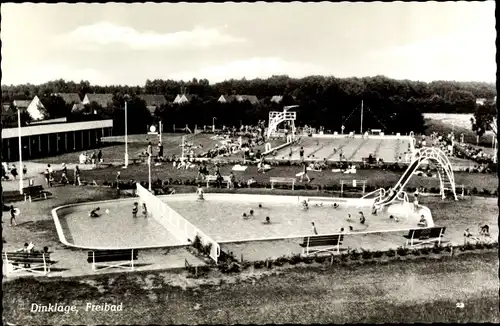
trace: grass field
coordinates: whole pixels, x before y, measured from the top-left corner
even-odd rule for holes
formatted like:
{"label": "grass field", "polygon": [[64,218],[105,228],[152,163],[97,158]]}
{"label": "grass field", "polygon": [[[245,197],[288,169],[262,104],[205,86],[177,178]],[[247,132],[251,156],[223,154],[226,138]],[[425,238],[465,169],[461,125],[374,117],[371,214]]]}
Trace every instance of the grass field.
{"label": "grass field", "polygon": [[[265,273],[254,273],[233,277],[220,275],[214,279],[210,277],[200,280],[186,279],[182,272],[155,272],[93,276],[77,279],[22,279],[3,284],[3,322],[22,324],[281,324],[286,323],[301,324],[324,323],[394,323],[433,322],[452,323],[485,322],[498,323],[500,319],[498,308],[498,251],[481,254],[465,254],[441,260],[420,260],[355,266],[298,268]],[[52,303],[75,305],[79,313],[30,313],[31,303],[45,304]],[[123,312],[93,312],[84,310],[87,304],[122,304]],[[464,303],[463,309],[457,308],[457,303]]]}
{"label": "grass field", "polygon": [[[445,135],[453,131],[454,131],[457,140],[461,139],[459,135],[463,132],[465,143],[476,144],[476,134],[472,129],[470,119],[473,115],[469,114],[424,114],[426,129],[425,135],[429,135],[433,132],[436,132],[442,135]],[[492,137],[493,133],[490,131],[480,138],[480,143],[478,144],[490,150],[492,146]]]}
{"label": "grass field", "polygon": [[[319,172],[310,172],[309,177],[314,178],[309,184],[310,186],[329,185],[340,185],[340,180],[367,180],[367,185],[372,186],[382,186],[386,187],[395,185],[405,171],[387,171],[375,169],[372,170],[358,170],[355,175],[331,172],[331,170],[326,170]],[[131,180],[148,181],[148,168],[146,164],[139,165],[132,165],[125,169],[118,167],[105,168],[96,170],[82,171],[82,179],[90,181],[95,180],[100,184],[105,181],[112,182],[115,180],[116,172],[121,170],[121,180]],[[300,166],[277,166],[265,173],[257,173],[257,166],[250,166],[244,171],[234,171],[237,180],[244,181],[253,176],[257,182],[268,183],[270,177],[293,177],[302,170]],[[496,174],[486,174],[459,172],[455,172],[456,185],[465,185],[465,187],[481,189],[485,188],[491,191],[497,189],[498,181]],[[197,175],[197,169],[179,170],[173,167],[171,163],[164,163],[160,166],[152,166],[152,180],[160,179],[164,180],[171,178],[174,180],[194,180]],[[421,177],[414,175],[408,182],[407,187],[439,187],[439,182],[438,178]],[[225,165],[220,168],[222,175],[229,175],[233,165]],[[72,171],[69,171],[71,179]]]}

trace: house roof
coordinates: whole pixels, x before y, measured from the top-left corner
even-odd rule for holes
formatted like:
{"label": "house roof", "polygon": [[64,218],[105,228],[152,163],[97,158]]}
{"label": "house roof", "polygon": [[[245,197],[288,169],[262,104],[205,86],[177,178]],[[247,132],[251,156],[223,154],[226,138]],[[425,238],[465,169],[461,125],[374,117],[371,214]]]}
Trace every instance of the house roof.
{"label": "house roof", "polygon": [[86,94],[87,99],[88,97],[89,103],[94,102],[95,102],[102,107],[104,107],[108,106],[108,104],[112,103],[113,99],[113,94]]}
{"label": "house roof", "polygon": [[137,97],[146,102],[146,106],[149,107],[155,107],[163,105],[167,103],[165,96],[163,95],[143,94],[144,95],[140,95]]}
{"label": "house roof", "polygon": [[274,95],[276,96],[272,96],[271,101],[271,102],[275,102],[278,103],[282,101],[283,97],[284,96],[278,95]]}
{"label": "house roof", "polygon": [[31,100],[14,100],[13,103],[16,108],[27,108],[31,102]]}
{"label": "house roof", "polygon": [[178,95],[181,99],[183,95],[188,101],[191,101],[192,100],[194,96],[190,94],[178,94],[177,97]]}
{"label": "house roof", "polygon": [[226,99],[226,101],[230,102],[235,100],[239,101],[243,101],[247,100],[248,101],[252,104],[256,104],[259,102],[257,97],[253,95],[232,95],[225,97]]}
{"label": "house roof", "polygon": [[61,97],[65,102],[67,104],[81,103],[80,97],[78,93],[54,93],[56,94],[52,94],[52,95]]}

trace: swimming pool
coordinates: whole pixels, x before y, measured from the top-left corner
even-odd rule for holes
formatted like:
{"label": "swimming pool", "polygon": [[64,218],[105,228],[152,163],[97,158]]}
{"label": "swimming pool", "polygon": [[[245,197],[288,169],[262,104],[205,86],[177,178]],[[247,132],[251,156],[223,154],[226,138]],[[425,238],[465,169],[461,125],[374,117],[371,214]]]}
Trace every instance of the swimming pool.
{"label": "swimming pool", "polygon": [[[218,242],[230,242],[266,239],[275,239],[306,236],[312,234],[312,223],[314,221],[318,234],[331,234],[340,232],[341,228],[349,232],[349,226],[353,227],[353,232],[371,232],[401,230],[415,228],[422,214],[426,215],[429,225],[433,225],[432,218],[429,211],[424,208],[415,212],[405,204],[397,203],[389,206],[386,211],[380,212],[376,215],[371,214],[372,199],[332,198],[235,194],[205,194],[205,200],[199,202],[193,194],[181,194],[171,196],[160,196],[161,200],[194,225]],[[359,212],[363,212],[366,219],[365,225],[359,224]],[[254,210],[254,216],[247,219],[242,218],[243,213],[249,214],[250,210]],[[304,200],[309,200],[309,209],[304,209],[300,203]],[[265,216],[270,216],[271,224],[264,224]],[[399,223],[389,219],[390,215],[398,217]],[[333,203],[339,203],[337,210],[332,207]],[[348,222],[348,214],[352,215]]]}
{"label": "swimming pool", "polygon": [[[53,210],[53,216],[60,239],[66,245],[88,249],[118,249],[163,247],[180,245],[179,241],[165,228],[150,216],[146,218],[140,212],[135,219],[132,215],[133,202],[138,201],[136,197],[132,199],[107,201],[64,206]],[[89,217],[89,212],[96,207],[100,207],[100,216],[96,218]]]}
{"label": "swimming pool", "polygon": [[[386,232],[416,228],[421,214],[426,216],[430,226],[434,225],[430,212],[425,206],[416,212],[409,208],[407,203],[396,203],[389,206],[386,211],[380,212],[376,215],[371,214],[372,199],[365,199],[235,194],[214,194],[207,193],[204,201],[197,201],[195,194],[184,194],[161,196],[159,198],[185,219],[214,240],[221,243],[228,243],[245,241],[293,238],[311,235],[313,221],[319,234],[338,234],[343,227],[346,233]],[[132,206],[139,198],[69,205],[53,209],[53,216],[60,239],[65,245],[88,249],[113,249],[165,247],[187,245],[173,235],[164,224],[158,223],[157,218],[141,216],[141,210],[135,219],[132,215]],[[96,218],[89,217],[89,211],[100,206],[100,216]],[[363,225],[359,221],[359,212],[363,212],[367,222]],[[301,203],[304,199],[309,201],[309,209],[303,209]],[[242,213],[250,214],[250,210],[254,211],[253,217],[242,219]],[[389,219],[389,215],[399,217],[399,223]],[[270,216],[271,224],[264,224],[266,216]],[[331,206],[335,203],[340,206],[335,209]],[[349,232],[349,226],[353,226],[353,231]],[[351,221],[346,219],[351,213]]]}

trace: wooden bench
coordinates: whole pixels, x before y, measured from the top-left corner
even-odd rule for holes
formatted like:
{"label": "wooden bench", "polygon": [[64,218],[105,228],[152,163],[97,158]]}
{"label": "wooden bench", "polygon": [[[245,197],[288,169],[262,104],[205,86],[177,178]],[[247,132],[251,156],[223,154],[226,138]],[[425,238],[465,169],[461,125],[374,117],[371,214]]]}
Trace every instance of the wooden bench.
{"label": "wooden bench", "polygon": [[328,252],[333,252],[334,248],[339,254],[341,245],[345,235],[341,234],[337,234],[335,235],[315,235],[307,237],[304,237],[303,242],[299,245],[304,248],[302,254],[309,255],[311,252],[310,248],[321,247],[325,248],[318,250],[314,250],[314,253],[323,252],[323,251]]}
{"label": "wooden bench", "polygon": [[138,250],[134,249],[119,249],[117,250],[99,250],[89,251],[88,254],[87,262],[92,264],[92,270],[95,271],[100,267],[102,267],[100,270],[111,268],[122,268],[134,271],[134,260],[138,260]]}
{"label": "wooden bench", "polygon": [[421,245],[428,244],[436,243],[436,244],[440,245],[446,229],[446,227],[433,227],[431,228],[422,228],[409,230],[408,235],[403,236],[407,239],[405,246],[414,247]]}
{"label": "wooden bench", "polygon": [[294,186],[296,181],[296,178],[278,177],[271,177],[270,180],[271,185],[271,189],[274,189],[274,184],[277,183],[291,183],[292,185],[292,191],[294,190]]}
{"label": "wooden bench", "polygon": [[41,185],[33,185],[35,186],[31,186],[23,188],[24,201],[26,201],[28,198],[31,203],[33,199],[38,198],[42,198],[46,199],[52,194],[49,192],[44,190],[43,186]]}
{"label": "wooden bench", "polygon": [[50,272],[50,266],[56,262],[50,260],[50,252],[45,253],[39,252],[3,252],[3,257],[7,266],[7,274],[15,273],[17,272],[24,271],[46,275]]}
{"label": "wooden bench", "polygon": [[[207,185],[207,189],[209,186],[210,182],[214,183],[217,182],[217,176],[213,175],[207,175],[205,178]],[[227,188],[229,188],[232,182],[230,176],[222,176],[222,181],[220,182],[228,184],[227,185]]]}

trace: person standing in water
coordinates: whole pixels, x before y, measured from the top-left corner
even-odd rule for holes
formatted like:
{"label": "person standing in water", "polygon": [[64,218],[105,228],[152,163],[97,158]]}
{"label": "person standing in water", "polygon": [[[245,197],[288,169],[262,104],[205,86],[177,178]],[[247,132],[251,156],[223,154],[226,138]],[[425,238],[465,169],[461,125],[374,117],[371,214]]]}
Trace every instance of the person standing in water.
{"label": "person standing in water", "polygon": [[201,186],[201,184],[198,184],[198,186],[196,192],[196,193],[198,197],[197,199],[200,200],[204,200],[204,192]]}
{"label": "person standing in water", "polygon": [[138,209],[138,203],[136,202],[134,202],[134,205],[132,211],[133,217],[137,217]]}

